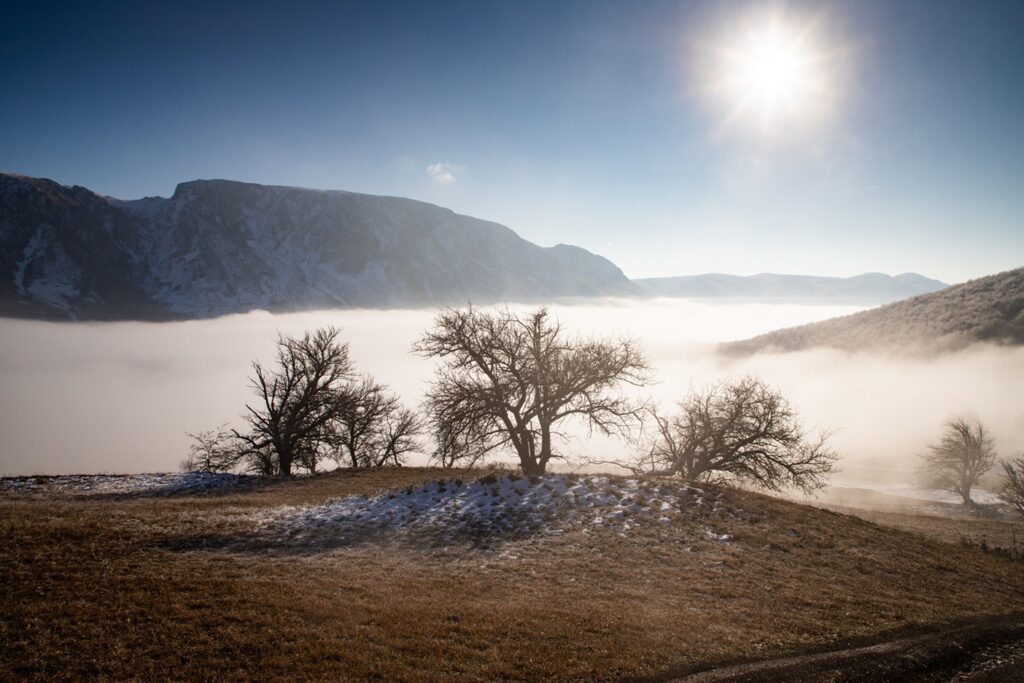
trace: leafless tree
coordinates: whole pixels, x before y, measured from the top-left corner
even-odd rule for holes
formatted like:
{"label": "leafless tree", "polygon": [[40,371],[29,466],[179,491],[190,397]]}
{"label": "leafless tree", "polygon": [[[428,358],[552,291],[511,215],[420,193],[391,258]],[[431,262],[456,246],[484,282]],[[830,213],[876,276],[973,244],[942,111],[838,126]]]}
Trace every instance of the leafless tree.
{"label": "leafless tree", "polygon": [[827,445],[829,433],[810,438],[800,425],[795,411],[782,395],[754,377],[747,376],[737,381],[718,383],[691,394],[679,402],[677,412],[665,416],[653,409],[649,412],[655,433],[645,440],[636,459],[630,463],[614,463],[626,466],[636,472],[680,476],[689,481],[705,481],[718,478],[747,482],[769,490],[778,490],[790,486],[809,491],[822,487],[835,466],[836,455]]}
{"label": "leafless tree", "polygon": [[477,419],[471,414],[465,414],[457,421],[449,418],[442,410],[439,414],[431,415],[430,422],[436,445],[430,458],[444,468],[453,468],[458,465],[468,470],[473,468],[486,456],[488,433],[486,420]]}
{"label": "leafless tree", "polygon": [[225,425],[221,425],[218,429],[202,431],[195,434],[188,433],[189,437],[193,440],[188,457],[182,461],[180,466],[183,471],[192,472],[221,472],[233,470],[238,466],[240,459],[240,450],[234,433]]}
{"label": "leafless tree", "polygon": [[348,345],[338,340],[339,330],[333,327],[324,327],[297,337],[279,336],[275,367],[265,368],[257,361],[253,363],[254,376],[250,381],[260,401],[254,406],[247,405],[248,433],[233,432],[242,445],[243,456],[255,461],[262,469],[267,469],[265,460],[269,453],[273,459],[273,468],[280,476],[290,476],[294,464],[312,468],[325,454],[330,433],[330,426],[348,402],[348,395],[343,390],[352,370],[348,354]]}
{"label": "leafless tree", "polygon": [[370,376],[365,375],[359,379],[349,384],[345,389],[348,399],[336,417],[332,439],[332,444],[336,449],[333,456],[340,466],[344,464],[353,468],[368,466],[370,457],[369,451],[374,449],[379,425],[387,411],[391,409],[397,399],[386,395],[384,387],[373,380]]}
{"label": "leafless tree", "polygon": [[334,449],[333,457],[337,462],[354,468],[402,464],[407,454],[418,448],[417,436],[421,430],[420,421],[414,412],[402,406],[398,396],[388,391],[387,386],[377,383],[370,375],[365,375],[350,384],[343,390],[347,397],[332,424],[331,443]]}
{"label": "leafless tree", "polygon": [[983,475],[995,465],[997,458],[993,439],[983,424],[978,420],[970,421],[962,416],[946,421],[939,441],[929,446],[927,452],[922,457],[921,473],[923,482],[929,488],[948,491],[960,495],[963,505],[974,505],[971,495],[972,489]]}
{"label": "leafless tree", "polygon": [[523,472],[530,475],[543,474],[551,459],[557,457],[552,440],[566,437],[559,427],[566,419],[576,417],[601,433],[627,435],[642,413],[642,405],[624,395],[623,385],[641,386],[647,383],[648,364],[634,341],[569,338],[544,307],[522,317],[507,310],[484,312],[471,307],[444,310],[413,348],[424,357],[440,358],[443,362],[427,395],[427,406],[433,432],[447,438],[448,456],[475,459],[502,447],[511,447],[518,457]]}
{"label": "leafless tree", "polygon": [[1024,516],[1024,454],[1014,460],[1002,463],[1003,471],[1003,485],[999,495],[1000,500]]}
{"label": "leafless tree", "polygon": [[383,466],[387,465],[400,466],[404,464],[407,455],[421,448],[419,438],[423,430],[423,422],[415,411],[397,404],[394,409],[385,414],[380,435],[379,444],[375,466]]}
{"label": "leafless tree", "polygon": [[271,445],[256,449],[246,445],[240,449],[241,463],[244,467],[244,471],[251,474],[266,476],[275,476],[279,474],[279,470],[278,459]]}

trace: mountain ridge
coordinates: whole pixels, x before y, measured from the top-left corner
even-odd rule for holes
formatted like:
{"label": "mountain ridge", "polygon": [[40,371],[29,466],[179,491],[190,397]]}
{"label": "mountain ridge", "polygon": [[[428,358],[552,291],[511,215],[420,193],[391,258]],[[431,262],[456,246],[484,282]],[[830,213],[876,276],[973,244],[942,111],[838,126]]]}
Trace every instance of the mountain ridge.
{"label": "mountain ridge", "polygon": [[345,191],[258,184],[218,178],[179,182],[171,195],[124,199],[102,196],[80,185],[66,186],[45,178],[0,172],[0,316],[82,320],[166,320],[204,318],[259,309],[281,312],[327,308],[389,308],[613,296],[640,297],[663,296],[867,304],[883,303],[946,286],[912,272],[895,276],[873,273],[841,278],[763,273],[746,277],[719,273],[631,280],[612,262],[581,247],[560,243],[544,248],[522,238],[509,227],[415,199]]}
{"label": "mountain ridge", "polygon": [[820,347],[848,350],[887,350],[901,352],[939,351],[958,350],[979,342],[1010,345],[1024,344],[1024,267],[975,279],[937,291],[845,316],[775,331],[744,340],[720,345],[720,350],[729,355],[748,355],[760,352],[788,352]]}
{"label": "mountain ridge", "polygon": [[575,246],[542,247],[522,239],[510,228],[417,200],[329,190],[269,186],[220,179],[179,182],[172,196],[127,200],[102,197],[81,186],[63,186],[52,180],[0,173],[0,315],[58,319],[176,319],[208,317],[257,309],[280,311],[332,308],[412,306],[613,295],[635,295],[641,292],[611,261]]}

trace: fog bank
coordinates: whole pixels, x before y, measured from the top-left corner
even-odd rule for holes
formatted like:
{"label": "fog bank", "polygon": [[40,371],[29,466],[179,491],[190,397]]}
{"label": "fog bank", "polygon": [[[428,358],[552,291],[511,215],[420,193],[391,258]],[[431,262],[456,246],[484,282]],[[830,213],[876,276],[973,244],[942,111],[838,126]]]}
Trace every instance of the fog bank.
{"label": "fog bank", "polygon": [[[0,471],[4,474],[165,471],[175,469],[189,447],[186,433],[225,424],[240,425],[239,416],[252,395],[247,379],[252,359],[271,360],[277,332],[292,334],[327,323],[341,326],[357,368],[393,386],[411,406],[418,403],[434,369],[431,362],[409,354],[411,344],[433,319],[433,311],[339,311],[276,315],[261,312],[212,320],[171,323],[50,323],[0,319],[0,371],[4,374],[0,402]],[[1003,456],[1024,451],[1024,349],[980,347],[931,359],[824,351],[725,359],[713,354],[714,343],[853,312],[857,307],[766,304],[717,304],[672,300],[554,305],[554,312],[569,330],[606,335],[629,335],[642,341],[659,382],[649,391],[660,402],[668,404],[694,386],[751,371],[784,391],[810,426],[832,428],[849,476],[892,474],[897,479],[906,477],[915,456],[948,415],[971,410],[991,425]],[[581,437],[563,447],[569,453],[608,458],[622,457],[629,447],[617,442]]]}

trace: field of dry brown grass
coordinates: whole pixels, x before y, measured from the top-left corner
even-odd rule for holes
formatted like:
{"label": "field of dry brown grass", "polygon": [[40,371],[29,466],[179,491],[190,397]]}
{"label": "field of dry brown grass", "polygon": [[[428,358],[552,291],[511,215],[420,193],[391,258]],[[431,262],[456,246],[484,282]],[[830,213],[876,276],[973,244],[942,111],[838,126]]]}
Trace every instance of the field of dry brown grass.
{"label": "field of dry brown grass", "polygon": [[[321,475],[224,494],[151,498],[15,496],[0,497],[0,643],[0,678],[51,680],[91,678],[152,679],[605,680],[652,675],[670,668],[767,655],[918,624],[1024,609],[1024,576],[1020,563],[858,518],[741,491],[723,489],[720,511],[696,508],[672,525],[636,526],[627,533],[599,527],[447,547],[372,540],[326,551],[254,543],[232,551],[216,540],[251,534],[257,511],[274,506],[318,503],[332,497],[400,488],[445,476],[437,470],[407,468]],[[703,533],[708,523],[734,540],[724,544]]]}
{"label": "field of dry brown grass", "polygon": [[977,544],[983,543],[991,547],[1024,549],[1024,520],[1012,514],[996,516],[973,516],[967,515],[952,517],[939,514],[929,514],[907,510],[889,509],[871,509],[855,507],[828,505],[829,509],[845,514],[853,515],[874,523],[914,532],[943,542],[958,544],[965,540]]}

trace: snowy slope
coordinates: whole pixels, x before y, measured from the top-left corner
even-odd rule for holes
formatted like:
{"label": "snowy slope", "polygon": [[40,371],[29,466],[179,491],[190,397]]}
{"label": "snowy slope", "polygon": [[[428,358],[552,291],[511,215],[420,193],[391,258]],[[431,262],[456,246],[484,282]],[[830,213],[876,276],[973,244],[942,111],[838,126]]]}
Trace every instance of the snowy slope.
{"label": "snowy slope", "polygon": [[[579,527],[609,527],[624,533],[639,525],[673,524],[684,509],[704,509],[709,512],[722,512],[721,496],[680,482],[658,482],[614,477],[553,474],[532,478],[515,475],[490,475],[468,482],[449,479],[369,497],[350,496],[307,507],[282,507],[261,514],[261,535],[298,542],[341,544],[369,538],[408,536],[419,540],[434,538],[455,541],[498,535],[515,536],[539,532],[556,533]],[[728,542],[732,539],[705,525],[704,534],[713,541]]]}

